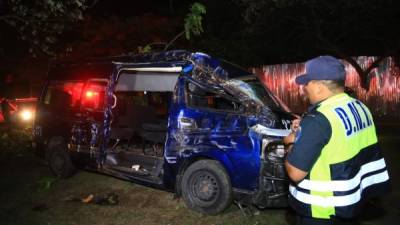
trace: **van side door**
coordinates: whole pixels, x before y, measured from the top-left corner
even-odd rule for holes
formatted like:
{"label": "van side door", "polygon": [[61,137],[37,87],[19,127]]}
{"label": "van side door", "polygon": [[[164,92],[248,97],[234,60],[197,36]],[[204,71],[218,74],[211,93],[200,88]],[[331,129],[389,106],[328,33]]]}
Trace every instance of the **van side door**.
{"label": "van side door", "polygon": [[[253,159],[259,156],[253,150],[252,144],[247,134],[247,118],[244,114],[244,107],[241,103],[225,94],[215,92],[209,89],[202,87],[191,81],[187,80],[184,87],[185,95],[185,106],[180,109],[174,119],[170,119],[170,130],[166,155],[166,159],[172,163],[182,157],[189,157],[197,155],[201,156],[210,157],[220,160],[227,159],[236,165],[232,165],[238,168],[243,165],[244,171],[238,170],[234,172],[228,168],[228,173],[238,173],[232,175],[234,180],[232,180],[233,184],[240,188],[240,183],[246,187],[246,185],[255,186],[255,179],[258,175],[258,169],[252,170],[249,166],[253,165],[257,168],[256,164],[260,162]],[[243,177],[239,180],[235,180],[235,177]],[[254,162],[249,164],[249,160]]]}

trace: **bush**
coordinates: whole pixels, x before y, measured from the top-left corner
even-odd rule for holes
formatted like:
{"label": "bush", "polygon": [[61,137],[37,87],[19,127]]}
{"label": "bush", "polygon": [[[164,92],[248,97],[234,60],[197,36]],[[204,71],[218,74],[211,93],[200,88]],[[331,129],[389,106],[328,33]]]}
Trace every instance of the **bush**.
{"label": "bush", "polygon": [[24,154],[27,153],[30,148],[31,144],[31,135],[29,131],[27,130],[6,130],[2,129],[4,130],[0,130],[0,157],[9,156],[19,156]]}

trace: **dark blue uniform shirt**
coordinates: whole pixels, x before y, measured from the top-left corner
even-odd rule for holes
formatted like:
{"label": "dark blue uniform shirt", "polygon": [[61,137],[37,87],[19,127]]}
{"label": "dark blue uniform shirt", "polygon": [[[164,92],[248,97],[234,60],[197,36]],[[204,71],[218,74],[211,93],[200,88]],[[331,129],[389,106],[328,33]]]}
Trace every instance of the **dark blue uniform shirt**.
{"label": "dark blue uniform shirt", "polygon": [[332,133],[332,129],[330,124],[327,118],[321,113],[315,110],[318,108],[319,104],[314,105],[309,107],[306,114],[303,117],[300,123],[300,128],[296,135],[295,142],[292,151],[288,155],[287,159],[290,164],[297,168],[306,172],[309,172],[320,155],[323,148],[328,142],[330,138]]}

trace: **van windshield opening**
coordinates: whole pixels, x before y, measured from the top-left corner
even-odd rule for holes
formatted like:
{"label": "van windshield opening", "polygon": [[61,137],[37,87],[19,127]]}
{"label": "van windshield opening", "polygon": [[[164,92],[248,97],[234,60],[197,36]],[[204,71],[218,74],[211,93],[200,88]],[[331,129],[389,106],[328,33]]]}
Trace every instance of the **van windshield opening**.
{"label": "van windshield opening", "polygon": [[[270,92],[267,87],[264,86],[257,77],[253,75],[254,76],[249,76],[232,79],[226,82],[225,89],[233,95],[238,96],[242,96],[248,100],[256,102],[256,103],[269,108],[274,111],[281,111],[290,112],[289,108],[279,99]],[[234,93],[239,92],[241,93]]]}

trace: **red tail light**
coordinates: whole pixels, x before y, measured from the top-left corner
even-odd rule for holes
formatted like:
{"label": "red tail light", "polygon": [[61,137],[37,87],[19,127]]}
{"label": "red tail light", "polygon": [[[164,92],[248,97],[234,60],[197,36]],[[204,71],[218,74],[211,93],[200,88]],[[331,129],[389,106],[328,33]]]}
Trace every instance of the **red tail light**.
{"label": "red tail light", "polygon": [[104,90],[104,86],[99,85],[95,84],[90,84],[86,86],[83,97],[82,98],[81,105],[86,108],[99,109],[103,106]]}
{"label": "red tail light", "polygon": [[92,99],[96,98],[99,94],[100,93],[88,90],[87,92],[86,90],[85,97],[88,99]]}

